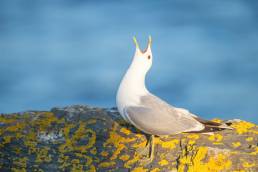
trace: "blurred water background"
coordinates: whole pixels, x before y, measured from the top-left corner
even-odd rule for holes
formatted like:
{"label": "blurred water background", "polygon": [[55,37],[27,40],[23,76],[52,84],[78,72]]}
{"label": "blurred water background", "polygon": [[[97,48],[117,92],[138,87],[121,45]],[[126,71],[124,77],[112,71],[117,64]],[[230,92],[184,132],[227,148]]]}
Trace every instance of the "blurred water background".
{"label": "blurred water background", "polygon": [[226,119],[238,118],[258,123],[258,105],[258,1],[252,0],[227,0],[209,1],[205,0],[189,1],[185,0],[161,1],[101,1],[67,0],[63,1],[41,0],[0,0],[0,113],[6,113],[30,110],[48,110],[52,107],[76,104],[86,104],[104,107],[115,107],[115,95],[120,81],[131,61],[135,48],[131,36],[136,35],[142,48],[145,48],[148,34],[153,36],[153,67],[148,75],[146,83],[150,91],[176,106],[186,108],[204,118],[210,119],[214,117]]}

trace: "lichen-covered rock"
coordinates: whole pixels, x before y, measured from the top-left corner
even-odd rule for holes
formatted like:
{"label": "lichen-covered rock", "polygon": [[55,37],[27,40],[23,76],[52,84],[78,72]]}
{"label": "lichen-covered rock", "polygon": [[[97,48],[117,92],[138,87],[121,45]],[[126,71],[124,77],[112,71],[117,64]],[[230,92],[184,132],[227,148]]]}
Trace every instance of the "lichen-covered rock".
{"label": "lichen-covered rock", "polygon": [[122,120],[115,109],[106,109],[94,108],[87,106],[77,105],[63,108],[54,108],[49,112],[28,112],[4,115],[3,113],[0,117],[0,171],[46,171],[50,172],[63,171],[117,171],[121,172],[126,171],[142,172],[146,171],[157,172],[178,171],[203,172],[210,171],[214,172],[221,171],[258,171],[258,153],[257,142],[258,126],[251,123],[239,120],[234,120],[230,121],[234,130],[226,130],[218,132],[213,135],[195,134],[180,134],[162,138],[156,137],[154,141],[156,146],[154,161],[146,166],[142,166],[139,161],[141,157],[137,154],[136,149],[144,147],[146,143],[146,138],[144,134]]}

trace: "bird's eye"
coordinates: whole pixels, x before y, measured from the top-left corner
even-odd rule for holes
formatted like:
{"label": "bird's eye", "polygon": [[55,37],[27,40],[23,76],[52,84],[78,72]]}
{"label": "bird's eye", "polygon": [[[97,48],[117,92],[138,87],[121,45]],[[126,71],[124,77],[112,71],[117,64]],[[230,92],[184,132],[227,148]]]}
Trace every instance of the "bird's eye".
{"label": "bird's eye", "polygon": [[151,59],[151,57],[152,56],[148,55],[148,59]]}

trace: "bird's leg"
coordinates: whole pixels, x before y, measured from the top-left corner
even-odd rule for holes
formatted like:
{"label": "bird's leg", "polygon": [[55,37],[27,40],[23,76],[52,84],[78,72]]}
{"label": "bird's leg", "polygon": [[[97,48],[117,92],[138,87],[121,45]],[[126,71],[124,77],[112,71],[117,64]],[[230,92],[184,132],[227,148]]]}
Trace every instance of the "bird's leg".
{"label": "bird's leg", "polygon": [[155,136],[153,135],[151,135],[150,145],[151,143],[150,147],[151,146],[150,152],[150,156],[149,159],[150,157],[150,162],[154,159],[155,147],[155,141],[154,143]]}
{"label": "bird's leg", "polygon": [[148,148],[146,149],[148,149],[148,154],[146,158],[140,160],[140,162],[142,165],[146,165],[153,161],[154,157],[154,153],[155,151],[154,148],[155,148],[154,137],[156,136],[152,135],[149,137],[148,143],[144,149]]}
{"label": "bird's leg", "polygon": [[139,148],[136,150],[139,155],[142,156],[149,156],[150,148],[150,142],[151,138],[150,140],[151,135],[146,134],[146,138],[147,140],[146,144],[144,148]]}

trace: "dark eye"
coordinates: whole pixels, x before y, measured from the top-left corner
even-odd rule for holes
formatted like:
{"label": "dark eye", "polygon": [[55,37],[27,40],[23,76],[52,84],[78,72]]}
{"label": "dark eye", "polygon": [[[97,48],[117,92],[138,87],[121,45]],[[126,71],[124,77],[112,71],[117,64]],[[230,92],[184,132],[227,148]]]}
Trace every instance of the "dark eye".
{"label": "dark eye", "polygon": [[148,59],[151,59],[151,57],[152,56],[148,55]]}

